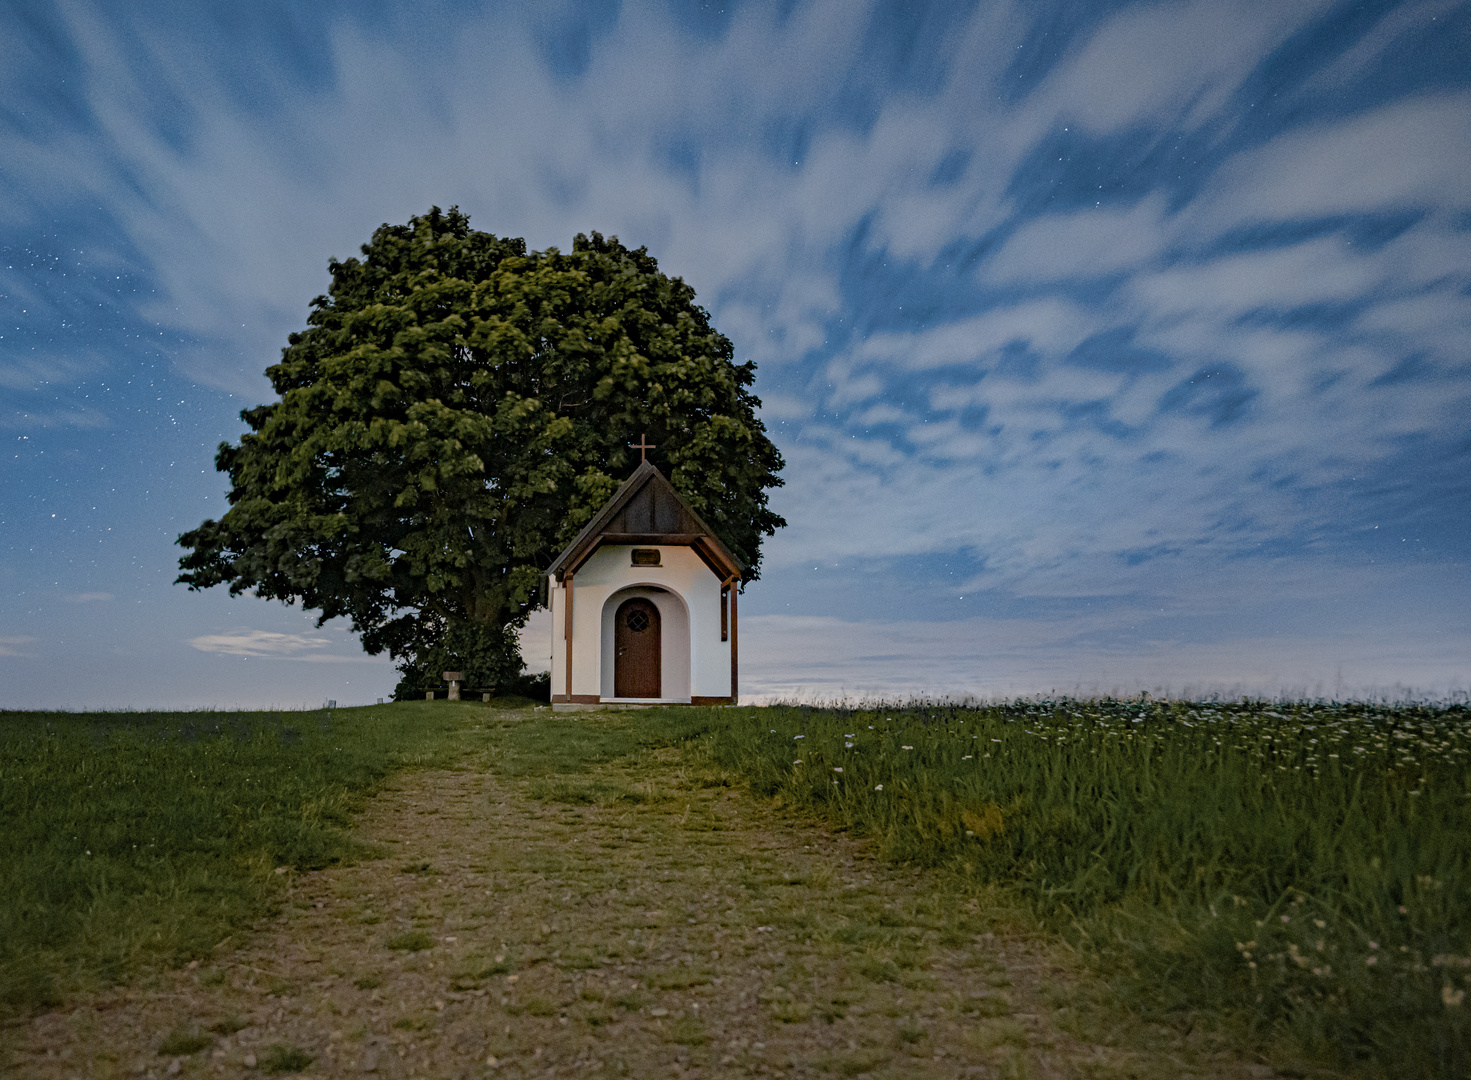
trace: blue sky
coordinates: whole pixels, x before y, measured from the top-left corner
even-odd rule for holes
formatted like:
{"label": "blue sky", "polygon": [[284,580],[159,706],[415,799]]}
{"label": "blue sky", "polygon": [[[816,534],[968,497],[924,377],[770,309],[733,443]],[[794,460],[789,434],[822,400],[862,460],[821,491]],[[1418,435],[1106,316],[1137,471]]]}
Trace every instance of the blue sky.
{"label": "blue sky", "polygon": [[238,411],[269,396],[262,373],[327,283],[327,259],[351,255],[378,224],[457,203],[480,229],[566,248],[579,230],[617,234],[690,282],[742,359],[755,359],[766,421],[789,464],[774,504],[791,524],[768,544],[765,575],[742,598],[744,689],[755,694],[1126,692],[1448,693],[1471,684],[1471,6],[1464,3],[688,3],[95,5],[20,1],[0,11],[0,621],[0,707],[285,704],[372,700],[392,687],[392,668],[298,610],[175,587],[177,534],[224,508],[213,448],[241,432]]}

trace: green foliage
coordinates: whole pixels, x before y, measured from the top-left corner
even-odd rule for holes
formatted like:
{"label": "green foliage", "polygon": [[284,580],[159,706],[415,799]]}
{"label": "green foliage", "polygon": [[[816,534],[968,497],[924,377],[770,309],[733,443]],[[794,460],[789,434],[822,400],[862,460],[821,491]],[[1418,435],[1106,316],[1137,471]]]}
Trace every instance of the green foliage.
{"label": "green foliage", "polygon": [[1207,1008],[1237,1015],[1263,1039],[1283,1037],[1342,1066],[1364,1063],[1425,1077],[1471,1075],[1471,772],[1471,713],[1464,707],[1063,700],[969,709],[929,707],[830,710],[802,708],[722,710],[711,747],[719,763],[749,778],[756,791],[829,817],[871,838],[892,858],[948,866],[969,878],[1007,885],[1047,923],[1080,939],[1127,990],[1154,1008]]}
{"label": "green foliage", "polygon": [[502,698],[519,697],[531,702],[550,703],[550,672],[522,673],[506,686]]}
{"label": "green foliage", "polygon": [[476,623],[426,617],[418,621],[416,642],[409,648],[398,652],[400,677],[394,692],[395,701],[420,700],[429,688],[442,689],[447,685],[441,680],[445,671],[464,672],[466,687],[510,689],[524,678],[514,624],[484,625]]}
{"label": "green foliage", "polygon": [[277,868],[317,868],[360,854],[348,831],[351,813],[389,770],[433,753],[473,706],[423,705],[296,713],[0,713],[0,971],[0,1013],[58,1003],[71,988],[123,980],[141,966],[205,956],[216,943],[268,909],[280,884],[288,879]]}
{"label": "green foliage", "polygon": [[330,293],[313,301],[308,330],[291,335],[281,361],[266,371],[281,400],[242,413],[250,429],[237,445],[221,445],[216,466],[231,477],[230,511],[182,536],[181,580],[196,590],[222,584],[350,620],[370,653],[388,652],[403,663],[408,692],[438,685],[442,669],[465,670],[471,685],[497,687],[521,671],[513,630],[538,603],[542,571],[636,465],[627,441],[644,432],[658,445],[651,458],[756,578],[762,538],[784,523],[766,504],[783,462],[755,413],[754,364],[734,364],[731,343],[714,329],[686,283],[660,273],[653,257],[596,234],[575,237],[572,253],[526,251],[524,242],[471,230],[467,216],[436,208],[402,226],[381,226],[357,258],[331,263]]}

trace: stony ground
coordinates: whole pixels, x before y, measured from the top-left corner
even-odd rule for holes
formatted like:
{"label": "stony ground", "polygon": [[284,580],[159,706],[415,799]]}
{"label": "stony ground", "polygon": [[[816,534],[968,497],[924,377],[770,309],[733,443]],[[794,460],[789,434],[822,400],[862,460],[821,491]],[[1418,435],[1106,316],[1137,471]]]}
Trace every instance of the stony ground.
{"label": "stony ground", "polygon": [[460,769],[402,772],[362,816],[361,832],[387,852],[382,859],[287,878],[281,915],[217,950],[213,959],[32,1018],[9,1053],[6,1075],[48,1078],[190,1075],[236,1077],[274,1073],[438,1077],[603,1075],[655,1076],[1096,1077],[1265,1076],[1272,1072],[1170,1029],[1151,1027],[1107,1011],[1059,949],[1011,929],[1005,916],[932,877],[878,863],[858,843],[821,831],[719,781],[686,751],[664,750],[565,776],[516,776],[495,768],[493,746]]}

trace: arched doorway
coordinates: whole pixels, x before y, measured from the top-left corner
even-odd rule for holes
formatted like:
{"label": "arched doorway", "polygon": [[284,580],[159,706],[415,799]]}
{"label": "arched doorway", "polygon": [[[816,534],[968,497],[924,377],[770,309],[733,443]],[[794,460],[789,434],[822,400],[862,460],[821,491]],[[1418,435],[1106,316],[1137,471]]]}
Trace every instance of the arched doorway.
{"label": "arched doorway", "polygon": [[662,635],[659,609],[651,601],[643,598],[632,598],[619,605],[614,622],[615,652],[614,675],[614,696],[620,698],[660,698],[662,689]]}

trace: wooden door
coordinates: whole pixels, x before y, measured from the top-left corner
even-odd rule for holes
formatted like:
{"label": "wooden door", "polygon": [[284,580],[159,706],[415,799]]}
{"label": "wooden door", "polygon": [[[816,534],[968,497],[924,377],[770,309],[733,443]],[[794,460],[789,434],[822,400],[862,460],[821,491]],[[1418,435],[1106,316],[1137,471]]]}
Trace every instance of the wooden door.
{"label": "wooden door", "polygon": [[661,625],[658,608],[648,599],[636,598],[625,601],[618,609],[615,620],[615,698],[657,698],[661,696],[662,681],[661,662]]}

